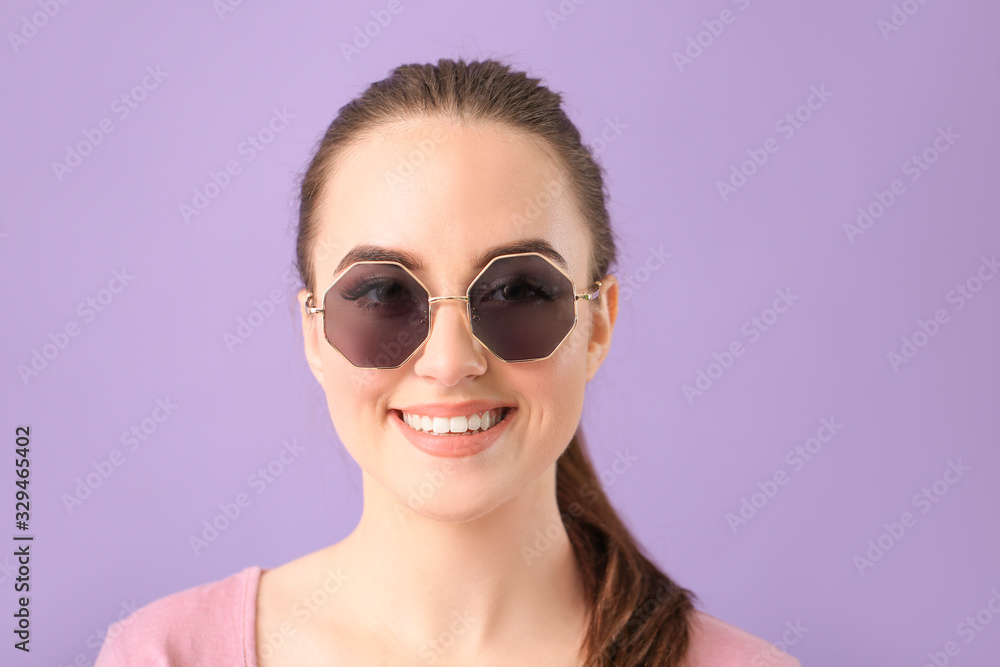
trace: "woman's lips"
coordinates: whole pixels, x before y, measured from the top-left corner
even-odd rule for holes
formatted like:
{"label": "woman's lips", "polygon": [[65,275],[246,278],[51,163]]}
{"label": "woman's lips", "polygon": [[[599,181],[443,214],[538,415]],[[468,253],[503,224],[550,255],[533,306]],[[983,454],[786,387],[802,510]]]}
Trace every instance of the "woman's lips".
{"label": "woman's lips", "polygon": [[416,430],[403,421],[401,410],[391,410],[393,416],[392,420],[408,441],[418,449],[430,455],[441,457],[461,457],[474,455],[488,448],[506,431],[517,412],[517,408],[511,407],[499,422],[487,430],[463,434],[437,435]]}

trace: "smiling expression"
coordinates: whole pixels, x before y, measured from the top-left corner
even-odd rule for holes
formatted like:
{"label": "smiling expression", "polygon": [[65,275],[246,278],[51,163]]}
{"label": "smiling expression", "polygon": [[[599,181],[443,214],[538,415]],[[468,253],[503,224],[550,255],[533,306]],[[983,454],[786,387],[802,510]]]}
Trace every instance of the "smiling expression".
{"label": "smiling expression", "polygon": [[[461,521],[479,517],[533,484],[558,458],[575,432],[581,416],[585,386],[607,352],[591,343],[592,318],[602,301],[578,301],[578,322],[561,346],[546,360],[506,364],[472,337],[465,303],[456,299],[435,302],[431,333],[421,348],[400,368],[371,370],[354,367],[324,339],[321,314],[303,315],[307,361],[323,388],[338,437],[364,471],[410,510],[442,520]],[[316,283],[309,287],[321,294],[343,267],[358,258],[349,254],[363,247],[381,257],[404,257],[431,296],[462,295],[495,250],[546,246],[566,261],[566,272],[580,291],[590,286],[590,237],[557,166],[539,144],[496,126],[457,125],[443,120],[395,126],[361,141],[340,155],[316,210],[319,232],[313,251]],[[451,436],[422,433],[403,421],[406,412],[431,418],[432,431],[437,418],[461,417],[507,406],[506,419],[483,433]],[[304,305],[306,289],[298,297]]]}

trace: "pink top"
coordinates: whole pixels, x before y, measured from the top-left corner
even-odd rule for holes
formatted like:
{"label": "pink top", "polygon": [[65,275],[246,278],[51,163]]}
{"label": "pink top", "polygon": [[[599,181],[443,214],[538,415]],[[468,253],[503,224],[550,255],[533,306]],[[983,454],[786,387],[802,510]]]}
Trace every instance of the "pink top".
{"label": "pink top", "polygon": [[[161,598],[139,609],[126,618],[111,625],[94,667],[121,667],[133,665],[164,667],[258,667],[256,651],[256,599],[262,568],[252,565],[224,579],[196,586]],[[690,667],[800,667],[799,661],[755,636],[698,610],[688,660]],[[789,624],[789,632],[797,643],[803,629]]]}

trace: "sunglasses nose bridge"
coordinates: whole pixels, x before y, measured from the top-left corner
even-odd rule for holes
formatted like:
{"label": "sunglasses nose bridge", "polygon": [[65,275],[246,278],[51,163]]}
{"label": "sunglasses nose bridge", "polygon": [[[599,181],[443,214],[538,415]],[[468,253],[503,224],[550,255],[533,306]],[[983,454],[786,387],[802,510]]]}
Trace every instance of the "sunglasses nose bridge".
{"label": "sunglasses nose bridge", "polygon": [[468,296],[439,296],[437,297],[430,297],[428,300],[429,303],[433,303],[437,301],[444,300],[458,300],[468,302],[469,300]]}
{"label": "sunglasses nose bridge", "polygon": [[428,312],[430,321],[423,344],[427,343],[433,333],[435,318],[432,307],[435,302],[457,301],[464,306],[464,314],[462,317],[467,334],[472,340],[474,345],[482,345],[482,343],[476,335],[473,329],[469,304],[470,300],[468,295],[462,295],[460,296],[441,296],[428,298]]}
{"label": "sunglasses nose bridge", "polygon": [[[467,325],[470,335],[472,332],[471,321],[469,321],[469,298],[466,294],[460,296],[441,296],[428,298],[428,310],[430,315],[431,307],[435,302],[448,301],[450,300],[455,301],[464,302]],[[430,334],[430,330],[428,330],[428,337]],[[433,315],[431,314],[431,318],[433,321]]]}

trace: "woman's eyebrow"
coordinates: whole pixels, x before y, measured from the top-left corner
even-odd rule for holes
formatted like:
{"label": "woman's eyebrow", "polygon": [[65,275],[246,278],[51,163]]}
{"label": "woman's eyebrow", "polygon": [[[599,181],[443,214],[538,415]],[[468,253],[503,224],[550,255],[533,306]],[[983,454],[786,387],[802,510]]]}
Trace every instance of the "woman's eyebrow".
{"label": "woman's eyebrow", "polygon": [[[423,265],[417,257],[410,252],[368,244],[354,246],[342,259],[333,274],[338,274],[348,266],[356,262],[371,261],[392,261],[397,262],[415,273],[423,270]],[[536,252],[550,258],[568,272],[569,268],[565,258],[546,240],[539,238],[533,238],[493,247],[478,256],[473,266],[481,268],[494,258],[501,255],[531,252]]]}
{"label": "woman's eyebrow", "polygon": [[415,255],[405,251],[400,251],[375,245],[364,244],[356,246],[346,253],[334,271],[334,275],[341,273],[346,267],[356,262],[373,261],[392,261],[397,262],[415,272],[422,270],[422,265]]}

